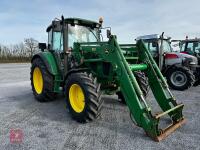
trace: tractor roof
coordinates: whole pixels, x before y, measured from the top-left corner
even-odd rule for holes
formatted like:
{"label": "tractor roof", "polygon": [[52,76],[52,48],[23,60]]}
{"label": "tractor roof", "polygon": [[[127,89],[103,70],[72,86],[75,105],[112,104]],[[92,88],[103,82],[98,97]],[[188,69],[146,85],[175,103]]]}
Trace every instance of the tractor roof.
{"label": "tractor roof", "polygon": [[200,38],[194,38],[196,39],[191,39],[177,40],[171,40],[171,42],[179,42],[183,43],[190,42],[191,43],[196,42],[200,42]]}
{"label": "tractor roof", "polygon": [[[139,36],[136,38],[136,41],[141,39],[144,40],[158,39],[160,39],[160,35],[158,34],[153,34],[149,35]],[[164,34],[164,39],[170,39],[170,37],[169,36],[165,36]]]}
{"label": "tractor roof", "polygon": [[99,24],[100,25],[98,22],[84,19],[78,18],[67,18],[66,17],[65,22],[69,23],[73,23],[77,21],[79,22],[77,23],[84,24],[92,25],[95,24]]}
{"label": "tractor roof", "polygon": [[[73,24],[77,24],[85,26],[95,27],[99,27],[102,25],[99,23],[94,21],[78,18],[65,18],[65,23]],[[48,25],[47,32],[52,28],[52,23],[49,27]],[[61,22],[61,20],[57,21],[56,19],[56,22]]]}
{"label": "tractor roof", "polygon": [[180,41],[187,42],[200,42],[200,38],[196,38],[194,39],[188,39],[182,40]]}

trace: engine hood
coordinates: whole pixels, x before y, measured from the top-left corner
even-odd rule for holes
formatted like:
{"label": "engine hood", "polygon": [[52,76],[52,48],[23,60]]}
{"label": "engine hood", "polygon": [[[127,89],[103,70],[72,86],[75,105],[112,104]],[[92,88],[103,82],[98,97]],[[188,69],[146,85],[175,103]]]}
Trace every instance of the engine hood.
{"label": "engine hood", "polygon": [[193,61],[196,65],[198,62],[198,61],[196,57],[188,54],[183,53],[173,52],[175,54],[180,58],[183,60],[186,59],[190,59],[192,63]]}
{"label": "engine hood", "polygon": [[[169,52],[171,53],[166,53],[165,58],[165,64],[171,66],[169,65],[180,64],[184,63],[186,65],[191,65],[193,66],[198,65],[198,61],[197,58],[191,55],[186,54],[182,53],[174,52]],[[171,54],[175,56],[176,56],[178,57],[171,58],[167,57],[169,58],[166,57],[169,56]]]}

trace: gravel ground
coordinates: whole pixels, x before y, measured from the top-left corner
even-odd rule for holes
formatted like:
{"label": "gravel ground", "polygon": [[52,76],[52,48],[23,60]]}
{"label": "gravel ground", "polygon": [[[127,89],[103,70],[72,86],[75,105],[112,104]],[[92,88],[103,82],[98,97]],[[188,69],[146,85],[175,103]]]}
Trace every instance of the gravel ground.
{"label": "gravel ground", "polygon": [[[200,101],[200,87],[193,87],[188,90],[183,92],[177,91],[172,91],[179,102],[183,102],[185,105],[184,110],[184,114],[188,121],[185,125],[178,129],[166,139],[158,143],[146,136],[141,128],[134,126],[130,119],[127,107],[118,102],[115,96],[111,97],[104,97],[105,102],[102,111],[102,115],[99,119],[87,124],[81,124],[73,121],[65,107],[65,100],[61,97],[52,102],[44,103],[40,103],[35,100],[32,94],[29,78],[30,64],[0,64],[0,150],[9,149],[9,150],[24,149],[36,149],[40,150],[51,149],[97,149],[95,150],[106,149],[155,149],[200,149]],[[10,143],[10,130],[17,129],[22,130],[24,137],[21,144],[14,144]],[[152,100],[152,95],[149,94],[148,99]]]}

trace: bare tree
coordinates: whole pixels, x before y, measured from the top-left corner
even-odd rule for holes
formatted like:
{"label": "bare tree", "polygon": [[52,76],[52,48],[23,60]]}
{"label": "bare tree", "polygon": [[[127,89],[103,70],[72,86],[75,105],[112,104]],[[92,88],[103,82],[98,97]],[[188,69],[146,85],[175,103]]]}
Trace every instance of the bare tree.
{"label": "bare tree", "polygon": [[25,45],[28,52],[29,52],[31,58],[38,50],[38,41],[32,38],[28,38],[24,40]]}
{"label": "bare tree", "polygon": [[2,49],[0,44],[0,59],[2,56]]}
{"label": "bare tree", "polygon": [[38,46],[38,41],[32,38],[28,38],[24,40],[25,41],[17,44],[11,45],[4,45],[0,44],[0,63],[5,62],[29,62],[31,57],[36,53],[39,51]]}

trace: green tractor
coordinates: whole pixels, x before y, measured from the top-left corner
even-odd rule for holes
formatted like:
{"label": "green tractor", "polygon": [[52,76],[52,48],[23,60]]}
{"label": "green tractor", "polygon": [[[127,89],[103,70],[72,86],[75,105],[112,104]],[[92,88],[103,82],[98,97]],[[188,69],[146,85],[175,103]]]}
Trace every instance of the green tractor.
{"label": "green tractor", "polygon": [[[103,102],[102,94],[107,94],[111,95],[118,93],[126,103],[130,111],[131,118],[137,126],[142,127],[147,134],[148,135],[157,141],[162,140],[177,128],[181,126],[185,121],[182,111],[184,104],[178,104],[169,89],[165,79],[162,75],[151,55],[144,44],[142,40],[139,40],[136,45],[132,44],[124,45],[119,45],[116,36],[111,34],[111,30],[107,30],[108,41],[104,42],[101,39],[102,19],[98,22],[91,21],[78,18],[70,18],[64,19],[63,16],[61,20],[54,20],[51,25],[47,28],[48,36],[48,44],[46,47],[46,43],[40,43],[39,46],[41,52],[33,56],[31,69],[31,82],[33,93],[36,99],[42,102],[55,99],[57,94],[64,93],[66,98],[67,105],[72,118],[79,122],[83,123],[91,121],[100,116]],[[155,99],[161,108],[163,112],[158,114],[153,114],[151,109],[148,104],[145,97],[147,84],[139,84],[144,81],[144,73],[148,78],[148,83],[154,95]],[[163,129],[159,126],[159,119],[166,114],[171,121],[171,125]],[[137,77],[138,73],[143,78]]]}

